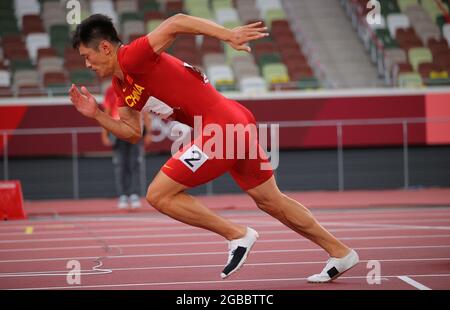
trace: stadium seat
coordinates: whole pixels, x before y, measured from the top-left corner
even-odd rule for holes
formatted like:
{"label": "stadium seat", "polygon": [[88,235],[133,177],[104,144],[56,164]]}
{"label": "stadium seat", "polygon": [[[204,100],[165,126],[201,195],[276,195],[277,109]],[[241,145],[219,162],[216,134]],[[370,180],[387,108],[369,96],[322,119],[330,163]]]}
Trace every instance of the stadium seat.
{"label": "stadium seat", "polygon": [[218,24],[224,25],[229,22],[237,22],[239,25],[239,17],[237,11],[233,8],[220,8],[216,10],[216,20]]}
{"label": "stadium seat", "polygon": [[269,28],[272,26],[272,22],[276,20],[284,20],[287,18],[283,9],[269,9],[264,16],[264,20],[266,24]]}
{"label": "stadium seat", "polygon": [[[436,0],[432,1],[422,1],[422,5],[431,18],[433,22],[436,22],[438,17],[441,15],[442,15],[442,8],[446,10],[446,13],[448,13],[448,7],[445,6],[441,0]],[[436,1],[440,2],[440,6],[437,5]]]}
{"label": "stadium seat", "polygon": [[211,84],[215,86],[219,91],[234,90],[235,88],[235,81],[233,73],[230,67],[226,65],[213,65],[206,68],[207,72],[207,75],[210,80]]}
{"label": "stadium seat", "polygon": [[399,28],[401,29],[397,29],[396,35],[396,39],[398,43],[403,49],[408,50],[411,48],[418,47],[423,47],[423,45],[422,41],[414,30],[413,28]]}
{"label": "stadium seat", "polygon": [[12,60],[10,64],[10,69],[12,73],[13,73],[19,70],[34,69],[35,67],[31,62],[31,60],[29,59],[15,59],[17,60]]}
{"label": "stadium seat", "polygon": [[125,13],[139,12],[138,1],[136,0],[117,0],[116,3],[116,12],[118,16],[120,16]]}
{"label": "stadium seat", "polygon": [[66,24],[53,24],[55,25],[51,25],[49,30],[51,46],[55,48],[61,56],[62,54],[63,56],[65,45],[70,45],[69,28]]}
{"label": "stadium seat", "polygon": [[111,0],[92,0],[90,1],[91,9],[91,14],[104,14],[110,17],[115,25],[118,25],[119,19],[118,21],[118,16],[114,8],[113,1]]}
{"label": "stadium seat", "polygon": [[193,9],[200,7],[209,7],[209,0],[185,0],[185,5],[184,3],[185,8],[188,12]]}
{"label": "stadium seat", "polygon": [[36,0],[14,0],[15,15],[19,23],[19,27],[23,28],[22,27],[22,20],[23,16],[30,14],[33,15],[40,14],[41,9],[40,8],[40,2]]}
{"label": "stadium seat", "polygon": [[230,46],[229,45],[225,45],[225,53],[228,65],[232,63],[234,58],[237,57],[247,54],[246,53],[245,51],[238,51],[234,49]]}
{"label": "stadium seat", "polygon": [[85,69],[80,69],[82,70],[76,70],[69,72],[70,81],[75,84],[80,85],[93,85],[95,82],[95,77],[93,72],[89,70]]}
{"label": "stadium seat", "polygon": [[141,20],[127,20],[129,21],[125,21],[122,25],[122,37],[125,43],[131,42],[130,38],[132,35],[136,35],[140,36],[141,35],[145,35],[146,33],[144,22]]}
{"label": "stadium seat", "polygon": [[404,88],[418,88],[423,87],[423,82],[421,77],[419,73],[412,72],[414,73],[401,73],[398,78],[398,86]]}
{"label": "stadium seat", "polygon": [[383,45],[384,48],[386,49],[398,47],[398,43],[397,42],[391,35],[388,29],[376,29],[375,32],[376,36],[380,41]]}
{"label": "stadium seat", "polygon": [[232,0],[212,0],[211,2],[211,6],[216,13],[221,9],[225,9],[232,8],[233,6]]}
{"label": "stadium seat", "polygon": [[267,91],[267,87],[266,83],[264,79],[260,77],[245,77],[239,81],[239,87],[242,93],[247,94],[259,94],[264,93]]}
{"label": "stadium seat", "polygon": [[63,72],[63,59],[59,57],[43,57],[45,58],[41,58],[38,62],[38,66],[37,67],[40,74],[42,76],[49,72]]}
{"label": "stadium seat", "polygon": [[22,17],[22,32],[25,36],[26,35],[33,33],[41,33],[46,31],[44,28],[40,15],[36,14],[27,14]]}
{"label": "stadium seat", "polygon": [[256,5],[258,8],[261,14],[261,18],[262,17],[265,19],[266,16],[268,11],[273,10],[282,10],[283,8],[282,4],[280,0],[256,0]]}
{"label": "stadium seat", "polygon": [[183,13],[184,11],[184,4],[182,0],[173,0],[171,1],[166,3],[166,13],[167,17],[169,17],[179,13]]}
{"label": "stadium seat", "polygon": [[428,62],[424,62],[419,65],[418,71],[424,80],[427,79],[437,79],[448,78],[448,73],[445,69],[434,63]]}
{"label": "stadium seat", "polygon": [[262,67],[263,76],[266,81],[269,85],[271,84],[282,83],[286,83],[290,81],[288,71],[285,65],[280,63],[269,63],[271,64],[267,64]]}
{"label": "stadium seat", "polygon": [[400,28],[409,28],[410,26],[410,22],[407,16],[403,14],[391,14],[387,16],[387,23],[390,34],[392,38],[396,38],[396,30]]}
{"label": "stadium seat", "polygon": [[445,24],[442,30],[444,38],[446,39],[449,47],[450,47],[450,24]]}
{"label": "stadium seat", "polygon": [[406,63],[408,60],[406,52],[403,49],[399,48],[392,48],[390,49],[385,49],[384,52],[384,56],[383,58],[384,60],[385,78],[388,85],[391,83],[392,79],[392,71],[395,65],[399,64],[400,63]]}
{"label": "stadium seat", "polygon": [[14,83],[14,84],[17,88],[26,87],[38,87],[39,83],[39,76],[37,71],[33,69],[28,69],[30,70],[20,70],[15,72],[13,77]]}
{"label": "stadium seat", "polygon": [[204,36],[206,37],[203,37],[200,46],[201,51],[205,54],[208,53],[223,53],[224,49],[222,43],[217,39],[208,36]]}
{"label": "stadium seat", "polygon": [[435,54],[435,56],[433,56],[434,62],[435,63],[444,68],[448,68],[448,67],[450,64],[450,54],[449,50],[447,50]]}
{"label": "stadium seat", "polygon": [[251,6],[247,7],[242,7],[237,9],[238,11],[239,17],[243,24],[247,24],[253,21],[262,19],[261,18],[260,15],[260,11],[254,6]]}
{"label": "stadium seat", "polygon": [[225,55],[222,53],[208,53],[210,54],[205,54],[203,57],[203,66],[206,67],[207,67],[215,65],[221,65],[225,63],[226,62]]}
{"label": "stadium seat", "polygon": [[411,6],[415,6],[419,5],[419,0],[397,0],[399,8],[402,12],[405,12],[407,8]]}
{"label": "stadium seat", "polygon": [[268,64],[281,63],[282,61],[280,54],[276,53],[270,53],[268,54],[263,54],[258,57],[257,60],[260,67],[263,67]]}
{"label": "stadium seat", "polygon": [[408,52],[408,57],[411,64],[414,70],[414,71],[418,71],[419,64],[433,61],[433,57],[431,51],[427,48],[411,48]]}
{"label": "stadium seat", "polygon": [[29,34],[26,38],[26,45],[30,58],[31,59],[33,63],[35,63],[37,59],[37,50],[40,48],[45,48],[50,46],[50,38],[48,34],[49,33],[31,33],[33,34]]}
{"label": "stadium seat", "polygon": [[[141,1],[141,6],[140,8],[143,13],[146,14],[150,12],[159,12],[161,8],[161,4],[156,0],[148,0],[146,1]],[[123,0],[126,1],[128,0]]]}
{"label": "stadium seat", "polygon": [[381,14],[385,17],[386,17],[391,14],[393,14],[400,13],[400,9],[398,5],[397,1],[387,0],[380,0],[381,12]]}
{"label": "stadium seat", "polygon": [[449,47],[446,40],[442,38],[437,39],[433,38],[432,38],[428,40],[428,47],[431,51],[434,57],[435,52],[436,53],[450,51]]}
{"label": "stadium seat", "polygon": [[313,77],[308,77],[304,78],[301,78],[298,82],[298,88],[301,90],[317,89],[320,88],[320,83],[317,78]]}
{"label": "stadium seat", "polygon": [[149,33],[156,29],[163,21],[162,19],[158,19],[156,20],[151,20],[147,22],[146,27],[146,32]]}
{"label": "stadium seat", "polygon": [[12,9],[11,11],[7,10],[9,11],[0,11],[2,13],[0,16],[0,37],[4,37],[5,36],[18,34],[20,33],[17,20]]}
{"label": "stadium seat", "polygon": [[243,63],[235,64],[235,62],[233,62],[232,67],[237,80],[242,80],[243,78],[252,77],[260,77],[259,70],[257,66],[253,63]]}
{"label": "stadium seat", "polygon": [[11,82],[11,75],[9,71],[7,70],[2,70],[4,69],[0,70],[0,87],[9,87]]}

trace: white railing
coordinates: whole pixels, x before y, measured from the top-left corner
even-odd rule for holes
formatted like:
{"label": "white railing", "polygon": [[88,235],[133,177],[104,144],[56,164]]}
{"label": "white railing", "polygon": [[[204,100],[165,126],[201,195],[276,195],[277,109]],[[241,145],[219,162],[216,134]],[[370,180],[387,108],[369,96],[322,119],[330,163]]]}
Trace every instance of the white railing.
{"label": "white railing", "polygon": [[[345,191],[344,155],[343,128],[353,126],[371,126],[398,125],[402,125],[403,171],[403,187],[406,189],[410,187],[409,147],[409,125],[416,124],[428,124],[432,123],[443,124],[450,124],[450,116],[441,116],[443,117],[423,118],[408,118],[374,119],[331,120],[317,121],[286,121],[269,123],[266,125],[277,125],[281,128],[300,128],[323,127],[335,127],[336,131],[337,143],[336,149],[337,155],[336,160],[338,164],[338,177],[336,181],[339,191]],[[79,134],[85,134],[100,133],[101,129],[97,127],[84,128],[61,128],[29,129],[6,130],[0,131],[3,138],[3,180],[9,180],[9,174],[8,136],[58,135],[69,135],[71,140],[72,156],[72,168],[73,198],[76,199],[80,198],[79,187],[78,159],[79,161],[78,138]],[[208,195],[214,195],[214,183],[210,182],[207,186],[206,190]],[[145,165],[142,169],[141,180],[146,180],[145,169]],[[145,186],[141,183],[141,187]]]}

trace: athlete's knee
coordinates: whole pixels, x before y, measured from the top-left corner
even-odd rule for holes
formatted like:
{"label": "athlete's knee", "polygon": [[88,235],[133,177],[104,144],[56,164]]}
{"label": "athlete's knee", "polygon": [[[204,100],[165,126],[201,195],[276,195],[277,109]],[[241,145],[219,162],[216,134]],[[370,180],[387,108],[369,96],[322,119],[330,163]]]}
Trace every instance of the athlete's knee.
{"label": "athlete's knee", "polygon": [[261,193],[257,195],[252,195],[252,197],[255,202],[260,209],[267,213],[271,214],[275,213],[280,212],[280,207],[282,204],[282,199],[283,201],[286,197],[286,196],[280,192],[275,192],[273,193]]}
{"label": "athlete's knee", "polygon": [[150,186],[148,189],[147,193],[146,198],[150,205],[159,211],[163,213],[165,213],[165,212],[170,204],[170,198],[167,194],[162,191],[157,189],[157,188]]}

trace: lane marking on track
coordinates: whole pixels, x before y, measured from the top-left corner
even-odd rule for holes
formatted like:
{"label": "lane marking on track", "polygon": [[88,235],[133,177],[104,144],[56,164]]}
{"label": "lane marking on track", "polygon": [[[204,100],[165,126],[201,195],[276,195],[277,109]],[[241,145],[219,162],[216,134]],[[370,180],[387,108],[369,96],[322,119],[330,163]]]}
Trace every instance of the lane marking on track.
{"label": "lane marking on track", "polygon": [[399,279],[416,288],[420,290],[430,290],[432,289],[414,280],[407,276],[398,276]]}
{"label": "lane marking on track", "polygon": [[353,227],[351,226],[370,227],[390,228],[407,229],[431,230],[435,229],[438,230],[450,230],[450,226],[436,226],[414,225],[404,225],[394,224],[372,223],[361,223],[339,222],[323,222],[323,224],[333,225],[338,226],[342,225],[343,226],[348,226]]}
{"label": "lane marking on track", "polygon": [[[156,243],[114,244],[110,245],[121,248],[150,247],[166,247],[181,246],[204,245],[221,245],[225,244],[224,241],[197,241],[195,242],[172,242]],[[83,246],[44,247],[30,248],[0,249],[0,253],[4,252],[9,253],[13,252],[54,251],[69,250],[92,249],[103,249],[104,247],[100,245],[92,245],[88,246]],[[380,239],[385,240],[406,239],[411,240],[411,235],[395,235],[393,236],[372,236],[350,237],[339,237],[339,240],[345,240],[349,241],[354,240],[356,241],[361,240],[378,240]],[[311,242],[304,238],[291,238],[289,239],[263,239],[258,240],[258,244],[264,243],[302,242],[300,243]],[[450,238],[450,234],[445,235],[424,235],[414,236],[414,239],[443,238]]]}
{"label": "lane marking on track", "polygon": [[[377,221],[369,222],[351,222],[321,221],[322,226],[334,226],[341,227],[339,226],[358,227],[384,227],[395,228],[428,229],[450,230],[450,226],[440,226],[418,225],[396,224],[388,224],[389,220],[382,223],[377,223]],[[91,231],[96,233],[119,232],[170,231],[184,231],[193,230],[193,227],[179,226],[171,226],[167,227],[167,225],[159,227],[158,226],[146,227],[133,227],[123,228],[119,225],[116,225],[115,228],[108,228],[104,229],[93,226],[94,227],[88,227]],[[83,234],[83,231],[77,230],[72,225],[71,230],[66,229],[62,230],[49,230],[34,232],[34,228],[40,229],[40,226],[25,226],[25,232],[30,231],[36,235],[50,235],[73,234]],[[274,220],[259,220],[255,221],[252,221],[252,225],[257,228],[260,227],[284,227],[282,224]],[[408,220],[390,221],[390,222],[395,223],[408,222],[406,223],[419,222],[450,222],[450,219],[437,219],[433,220]],[[3,240],[5,236],[21,236],[22,232],[9,232],[11,231],[4,232],[0,231],[0,235]]]}
{"label": "lane marking on track", "polygon": [[[223,255],[227,252],[219,251],[221,252],[202,252],[170,253],[147,254],[131,255],[127,255],[107,256],[108,259],[142,258],[155,257],[199,256],[212,255]],[[55,261],[82,260],[90,260],[98,258],[98,256],[83,256],[81,257],[75,257],[43,258],[29,259],[7,260],[0,260],[0,263],[38,262]],[[376,247],[354,247],[355,250],[394,250],[417,249],[422,249],[441,248],[445,249],[450,248],[450,245],[445,245],[431,246],[425,245],[427,246],[416,246]],[[273,250],[253,250],[251,255],[267,253],[288,253],[311,252],[323,252],[323,249],[319,248],[312,249],[295,249]]]}
{"label": "lane marking on track", "polygon": [[[239,283],[248,283],[257,282],[255,283],[268,282],[299,281],[306,281],[308,278],[272,278],[270,279],[253,279],[233,280],[201,281],[191,281],[179,282],[145,283],[135,283],[113,284],[97,285],[75,286],[47,287],[24,288],[16,289],[17,290],[37,290],[60,289],[76,289],[99,288],[107,288],[128,287],[157,286],[161,286],[165,285],[169,286],[174,285],[185,285],[188,289],[191,285],[200,284],[216,284]],[[427,274],[423,275],[407,275],[413,277],[449,277],[450,274]],[[362,279],[367,280],[366,276],[343,276],[338,279]],[[383,276],[382,279],[399,278],[395,274],[390,276]]]}
{"label": "lane marking on track", "polygon": [[[137,216],[129,216],[125,215],[105,217],[100,216],[60,216],[56,219],[52,217],[47,217],[43,219],[37,218],[26,221],[38,225],[43,225],[47,227],[51,227],[55,225],[60,225],[60,227],[69,226],[71,222],[82,223],[80,222],[87,223],[91,222],[93,224],[105,222],[125,222],[129,221],[132,224],[137,222],[162,223],[160,224],[171,223],[177,223],[172,220],[165,217],[157,217],[159,214],[140,214]],[[449,210],[449,208],[429,209],[431,208],[409,208],[411,209],[381,210],[359,210],[359,213],[352,212],[347,212],[343,214],[336,211],[335,212],[316,210],[312,211],[320,211],[315,214],[320,220],[326,217],[343,218],[347,219],[352,218],[357,219],[366,217],[367,218],[373,218],[374,215],[381,216],[385,214],[387,218],[393,214],[398,214],[400,219],[405,219],[405,213],[407,213],[414,216],[423,214],[423,216],[435,216],[443,218],[449,215],[449,212],[440,212],[444,210]],[[265,217],[271,219],[267,215],[257,210],[253,211],[226,212],[226,216],[235,216],[242,219],[242,217],[251,218],[258,218]],[[24,228],[24,225],[11,222],[3,223],[1,228],[12,227]],[[62,222],[61,224],[55,224],[55,221]]]}
{"label": "lane marking on track", "polygon": [[[160,270],[181,269],[185,270],[189,268],[195,269],[198,268],[202,269],[209,268],[219,268],[224,266],[222,265],[187,265],[165,266],[134,267],[120,268],[112,268],[99,272],[92,272],[92,270],[80,270],[81,275],[95,275],[120,271],[128,271],[151,270]],[[68,271],[60,270],[54,270],[52,271],[40,271],[16,272],[0,273],[0,278],[23,277],[50,276],[66,276]],[[246,266],[273,266],[296,265],[323,264],[325,261],[310,261],[304,262],[280,262],[258,263],[246,263]],[[450,261],[450,258],[430,258],[420,259],[411,258],[407,259],[382,259],[377,261],[385,263],[394,262],[396,263],[401,262],[412,262],[435,261]],[[360,263],[366,263],[370,260],[361,260]]]}
{"label": "lane marking on track", "polygon": [[[107,239],[111,240],[116,239],[146,239],[144,238],[152,239],[159,238],[186,237],[190,237],[203,236],[201,237],[218,236],[217,234],[202,231],[198,233],[186,233],[164,234],[136,235],[103,236],[99,236],[103,239]],[[12,239],[0,240],[0,244],[10,244],[25,243],[48,242],[71,241],[76,241],[97,240],[92,237],[68,237],[66,238],[43,238],[21,239]],[[404,231],[417,230],[416,228],[404,227],[405,228],[387,227],[363,227],[361,228],[346,228],[328,229],[328,231],[334,233],[339,232],[372,231]],[[280,230],[263,231],[260,233],[269,234],[297,234],[291,230],[284,229]]]}

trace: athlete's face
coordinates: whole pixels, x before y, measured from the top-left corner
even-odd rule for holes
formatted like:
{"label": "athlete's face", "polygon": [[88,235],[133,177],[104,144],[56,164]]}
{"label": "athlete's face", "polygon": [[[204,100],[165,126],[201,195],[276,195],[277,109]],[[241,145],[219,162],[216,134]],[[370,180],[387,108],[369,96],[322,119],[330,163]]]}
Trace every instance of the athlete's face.
{"label": "athlete's face", "polygon": [[110,43],[104,39],[99,45],[97,49],[86,46],[82,44],[80,45],[79,50],[80,55],[85,58],[85,63],[86,67],[92,70],[101,78],[109,77],[113,74],[114,70],[114,61],[116,61],[116,58],[114,46]]}

